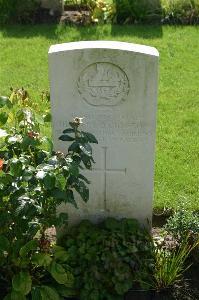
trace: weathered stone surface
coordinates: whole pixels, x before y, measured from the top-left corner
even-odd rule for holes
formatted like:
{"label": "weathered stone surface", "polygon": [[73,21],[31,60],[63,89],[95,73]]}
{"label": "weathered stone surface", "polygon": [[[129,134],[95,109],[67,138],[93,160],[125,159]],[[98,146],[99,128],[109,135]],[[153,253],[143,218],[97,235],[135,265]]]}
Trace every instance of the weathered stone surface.
{"label": "weathered stone surface", "polygon": [[90,191],[90,199],[88,203],[78,202],[79,207],[78,211],[69,204],[61,208],[69,212],[71,223],[77,223],[80,219],[87,218],[97,221],[108,216],[117,217],[134,217],[145,224],[151,221],[154,177],[154,160],[156,113],[158,65],[158,52],[155,48],[139,45],[126,43],[102,41],[78,42],[50,46],[49,57],[53,126],[53,137],[56,150],[66,151],[66,144],[57,139],[68,125],[68,121],[77,116],[84,117],[84,130],[93,133],[99,141],[99,145],[94,146],[94,156],[96,163],[92,171],[84,171],[85,175],[91,180]]}

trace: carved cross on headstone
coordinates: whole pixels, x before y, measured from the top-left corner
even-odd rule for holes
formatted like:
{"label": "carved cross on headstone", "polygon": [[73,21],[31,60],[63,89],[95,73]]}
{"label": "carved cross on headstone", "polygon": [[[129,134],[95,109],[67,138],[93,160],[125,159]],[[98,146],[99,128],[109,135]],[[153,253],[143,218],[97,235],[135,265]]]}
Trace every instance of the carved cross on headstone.
{"label": "carved cross on headstone", "polygon": [[104,210],[107,211],[108,211],[107,204],[107,173],[112,173],[119,172],[125,175],[126,173],[126,168],[122,169],[108,169],[107,166],[107,147],[102,147],[103,151],[103,167],[101,168],[93,168],[92,171],[99,172],[104,174],[103,188],[104,198]]}

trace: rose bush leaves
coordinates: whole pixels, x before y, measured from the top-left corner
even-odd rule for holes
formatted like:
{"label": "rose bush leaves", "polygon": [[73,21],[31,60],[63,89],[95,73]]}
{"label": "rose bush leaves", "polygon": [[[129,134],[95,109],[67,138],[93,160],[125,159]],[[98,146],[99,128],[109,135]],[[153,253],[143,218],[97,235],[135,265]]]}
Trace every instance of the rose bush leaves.
{"label": "rose bush leaves", "polygon": [[21,293],[23,295],[27,295],[31,290],[32,284],[32,280],[30,274],[28,272],[24,272],[22,270],[19,274],[15,275],[14,276],[12,279],[12,286],[14,290],[15,291]]}
{"label": "rose bush leaves", "polygon": [[69,122],[70,127],[64,130],[60,140],[71,143],[71,145],[66,144],[65,154],[61,152],[54,152],[52,141],[41,134],[41,126],[50,121],[51,117],[49,111],[41,112],[30,98],[28,92],[23,89],[13,90],[10,97],[0,97],[0,137],[1,141],[0,148],[0,270],[0,281],[3,280],[8,293],[5,300],[22,300],[31,297],[35,300],[60,299],[59,294],[66,296],[73,287],[73,276],[68,265],[68,254],[62,247],[52,246],[46,235],[46,229],[53,226],[67,226],[68,218],[67,213],[57,214],[57,207],[62,203],[69,203],[77,208],[75,193],[78,192],[83,201],[87,202],[89,198],[88,179],[80,173],[84,167],[90,169],[94,160],[92,156],[92,149],[89,143],[98,143],[93,135],[80,130],[81,118]]}

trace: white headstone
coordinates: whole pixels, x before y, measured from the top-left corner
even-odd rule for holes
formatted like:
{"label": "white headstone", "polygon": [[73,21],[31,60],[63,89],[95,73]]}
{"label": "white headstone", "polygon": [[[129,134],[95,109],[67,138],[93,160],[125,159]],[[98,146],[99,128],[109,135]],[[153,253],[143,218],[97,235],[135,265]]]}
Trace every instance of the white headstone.
{"label": "white headstone", "polygon": [[53,138],[56,150],[66,151],[66,143],[58,140],[64,129],[68,127],[68,122],[77,116],[84,117],[84,123],[83,130],[93,133],[99,141],[98,145],[94,146],[94,158],[96,162],[92,171],[85,171],[85,175],[91,180],[90,191],[90,199],[87,204],[78,200],[78,211],[69,204],[64,209],[69,212],[70,222],[75,223],[87,218],[93,221],[97,221],[109,216],[118,218],[125,217],[130,218],[134,217],[144,224],[151,221],[154,178],[154,157],[156,121],[158,63],[158,52],[155,48],[127,43],[107,41],[90,41],[69,43],[51,46],[49,52],[50,81],[51,85],[51,97],[53,128]]}

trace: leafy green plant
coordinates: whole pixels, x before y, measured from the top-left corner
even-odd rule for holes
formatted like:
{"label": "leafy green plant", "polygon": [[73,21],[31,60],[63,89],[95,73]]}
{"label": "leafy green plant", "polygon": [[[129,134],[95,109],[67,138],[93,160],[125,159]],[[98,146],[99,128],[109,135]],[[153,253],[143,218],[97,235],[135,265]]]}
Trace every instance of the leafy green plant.
{"label": "leafy green plant", "polygon": [[199,22],[199,0],[162,0],[163,16],[163,21],[164,23],[173,24],[198,24]]}
{"label": "leafy green plant", "polygon": [[65,0],[65,4],[66,8],[71,6],[75,7],[75,9],[79,11],[84,10],[88,10],[90,13],[90,22],[93,23],[99,24],[100,23],[105,23],[112,22],[114,18],[115,14],[115,5],[109,1],[107,0]]}
{"label": "leafy green plant", "polygon": [[187,210],[182,208],[177,210],[176,211],[173,216],[170,217],[167,221],[166,226],[165,224],[165,229],[170,233],[178,240],[183,240],[187,235],[194,240],[195,240],[199,239],[199,217],[198,213],[195,213],[189,210]]}
{"label": "leafy green plant", "polygon": [[164,289],[171,288],[177,281],[181,280],[184,273],[190,266],[186,267],[185,263],[193,250],[197,246],[197,242],[191,247],[188,241],[188,236],[182,240],[181,244],[177,248],[170,251],[168,249],[161,247],[156,247],[155,252],[155,262],[154,275],[154,279],[152,287],[160,291]]}
{"label": "leafy green plant", "polygon": [[60,247],[52,247],[46,236],[46,229],[53,226],[63,226],[67,224],[68,217],[67,213],[56,214],[56,207],[62,203],[69,203],[77,207],[74,195],[74,191],[78,192],[84,201],[88,201],[89,197],[88,180],[79,172],[84,167],[90,169],[93,162],[91,143],[98,143],[92,134],[80,130],[81,118],[75,118],[70,124],[70,128],[65,129],[60,139],[72,142],[65,154],[53,151],[53,146],[51,140],[41,134],[40,126],[51,120],[48,112],[41,115],[33,109],[34,104],[30,106],[28,94],[24,89],[13,91],[10,97],[0,97],[0,123],[2,128],[0,132],[1,143],[0,148],[0,266],[1,270],[0,281],[5,282],[8,295],[5,299],[25,299],[32,292],[32,299],[59,299],[60,291],[66,294],[66,288],[72,287],[72,275],[67,263],[67,253]]}
{"label": "leafy green plant", "polygon": [[114,4],[109,2],[105,0],[96,0],[95,2],[95,6],[92,7],[91,14],[91,18],[94,23],[104,23],[113,22],[115,15],[116,12]]}
{"label": "leafy green plant", "polygon": [[170,234],[180,243],[182,243],[184,239],[188,236],[188,241],[191,246],[195,244],[196,244],[196,246],[191,253],[193,261],[198,262],[199,260],[199,214],[196,212],[191,211],[181,207],[176,210],[173,216],[172,216],[168,219],[166,224],[165,226],[165,230]]}
{"label": "leafy green plant", "polygon": [[109,218],[100,224],[95,225],[88,221],[82,221],[78,226],[71,228],[67,235],[63,237],[60,243],[65,249],[69,256],[68,262],[73,271],[75,279],[75,286],[78,292],[80,299],[92,300],[109,299],[123,299],[123,295],[132,287],[133,283],[139,283],[144,287],[147,279],[153,268],[153,245],[152,240],[148,232],[140,226],[136,220],[130,219],[117,220]]}
{"label": "leafy green plant", "polygon": [[32,239],[24,245],[21,240],[14,242],[5,237],[5,235],[0,235],[0,242],[1,246],[0,248],[1,260],[0,264],[1,268],[1,272],[0,279],[4,284],[5,293],[7,293],[4,299],[9,300],[14,299],[18,300],[25,299],[48,299],[53,299],[58,300],[62,296],[67,296],[72,294],[73,280],[73,276],[67,262],[68,256],[65,250],[61,247],[55,246],[51,246],[49,241],[45,239]]}
{"label": "leafy green plant", "polygon": [[132,23],[149,22],[159,20],[161,19],[161,5],[159,0],[114,0],[115,6],[116,6],[116,10],[117,22],[120,23]]}

